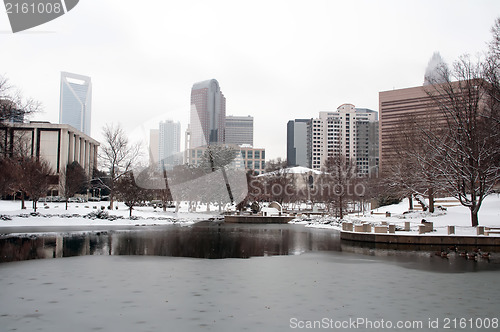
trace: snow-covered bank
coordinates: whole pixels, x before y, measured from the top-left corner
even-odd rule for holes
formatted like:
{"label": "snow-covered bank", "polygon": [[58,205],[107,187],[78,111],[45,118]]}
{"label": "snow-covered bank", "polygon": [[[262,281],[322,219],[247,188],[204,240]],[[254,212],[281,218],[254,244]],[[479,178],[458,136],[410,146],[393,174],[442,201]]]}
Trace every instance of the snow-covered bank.
{"label": "snow-covered bank", "polygon": [[[153,225],[167,225],[176,223],[185,224],[191,224],[195,222],[211,218],[220,213],[217,211],[206,211],[206,205],[198,207],[197,212],[189,212],[187,204],[182,204],[177,214],[172,207],[164,211],[160,208],[146,207],[134,207],[131,219],[129,216],[129,209],[122,203],[117,203],[118,209],[110,210],[105,209],[106,202],[69,203],[67,211],[65,208],[65,203],[51,203],[39,204],[36,214],[31,207],[31,202],[26,202],[27,209],[21,210],[19,201],[0,201],[0,228],[5,227],[44,226],[114,226]],[[214,206],[211,210],[215,210]]]}
{"label": "snow-covered bank", "polygon": [[[447,226],[455,226],[455,235],[472,236],[478,235],[475,227],[471,227],[470,214],[470,210],[463,206],[455,204],[447,207],[445,211],[437,209],[435,213],[419,211],[408,212],[408,202],[405,198],[401,203],[393,205],[381,207],[372,211],[369,211],[363,215],[359,214],[350,214],[345,217],[343,221],[353,222],[354,224],[369,223],[375,225],[379,225],[385,222],[396,225],[396,229],[404,229],[405,222],[410,222],[411,228],[410,232],[400,231],[396,230],[396,234],[405,235],[405,234],[418,235],[418,225],[421,224],[422,219],[433,223],[435,231],[430,233],[426,233],[426,235],[447,235]],[[479,220],[480,226],[493,227],[500,227],[500,196],[496,194],[485,197],[479,213]],[[341,224],[339,220],[331,217],[308,217],[308,218],[295,220],[292,222],[304,224],[308,227],[323,228],[331,228],[341,230]],[[492,234],[489,236],[500,236],[500,234]]]}

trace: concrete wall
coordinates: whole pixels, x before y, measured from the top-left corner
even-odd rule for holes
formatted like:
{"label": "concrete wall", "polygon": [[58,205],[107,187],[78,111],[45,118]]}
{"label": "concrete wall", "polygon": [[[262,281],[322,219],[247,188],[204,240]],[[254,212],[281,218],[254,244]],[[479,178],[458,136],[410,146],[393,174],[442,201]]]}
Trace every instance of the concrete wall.
{"label": "concrete wall", "polygon": [[341,239],[345,240],[363,242],[381,243],[392,244],[404,244],[427,245],[453,245],[457,246],[461,245],[472,246],[500,246],[500,237],[474,236],[443,236],[427,235],[429,236],[422,235],[418,236],[386,234],[341,232]]}

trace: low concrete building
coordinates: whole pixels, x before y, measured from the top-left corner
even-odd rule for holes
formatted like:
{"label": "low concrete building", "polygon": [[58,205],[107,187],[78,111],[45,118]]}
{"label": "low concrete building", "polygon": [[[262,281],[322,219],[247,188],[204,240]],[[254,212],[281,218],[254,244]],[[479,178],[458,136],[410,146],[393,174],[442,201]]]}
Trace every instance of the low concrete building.
{"label": "low concrete building", "polygon": [[54,124],[47,122],[34,122],[27,123],[0,123],[0,153],[5,156],[11,156],[15,151],[25,155],[44,159],[48,162],[57,176],[59,181],[52,186],[53,194],[58,195],[59,187],[65,183],[65,176],[64,176],[66,165],[76,161],[82,166],[88,176],[92,178],[93,170],[97,168],[97,154],[100,143],[87,135],[69,125],[63,124]]}

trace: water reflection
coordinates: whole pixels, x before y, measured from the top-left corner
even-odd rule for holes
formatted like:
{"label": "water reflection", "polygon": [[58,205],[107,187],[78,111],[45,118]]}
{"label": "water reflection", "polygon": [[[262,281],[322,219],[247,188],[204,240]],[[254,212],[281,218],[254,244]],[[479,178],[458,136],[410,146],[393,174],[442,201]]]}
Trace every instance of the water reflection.
{"label": "water reflection", "polygon": [[0,239],[0,262],[4,262],[44,258],[67,257],[85,255],[149,255],[206,258],[212,259],[229,258],[247,258],[255,256],[299,254],[308,251],[340,251],[340,238],[338,232],[309,230],[301,226],[275,225],[236,225],[205,223],[200,223],[190,227],[182,227],[174,226],[145,228],[139,231],[116,231],[73,233],[58,233],[21,236],[6,236]]}
{"label": "water reflection", "polygon": [[[86,255],[148,255],[205,258],[211,259],[232,258],[247,258],[255,256],[280,255],[293,255],[308,252],[325,251],[351,253],[357,255],[380,258],[411,268],[443,272],[459,272],[495,269],[500,269],[499,252],[492,252],[490,258],[471,262],[452,251],[446,260],[433,254],[442,250],[450,250],[446,247],[434,246],[419,247],[406,245],[395,248],[373,244],[359,243],[340,240],[340,233],[336,231],[306,228],[300,225],[257,225],[221,224],[202,222],[190,227],[168,226],[142,228],[138,230],[124,230],[54,233],[4,236],[0,238],[0,262],[7,262],[34,259],[79,256]],[[476,248],[462,248],[459,250],[472,250]],[[481,248],[486,251],[493,248]]]}

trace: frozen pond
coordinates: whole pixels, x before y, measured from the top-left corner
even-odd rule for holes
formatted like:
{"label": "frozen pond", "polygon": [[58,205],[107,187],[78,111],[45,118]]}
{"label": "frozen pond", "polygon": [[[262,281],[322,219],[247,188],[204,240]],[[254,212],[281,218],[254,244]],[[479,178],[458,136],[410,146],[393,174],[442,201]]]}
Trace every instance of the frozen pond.
{"label": "frozen pond", "polygon": [[[427,251],[399,251],[358,247],[340,241],[337,232],[286,225],[269,225],[257,227],[201,224],[193,227],[166,227],[119,231],[71,233],[52,233],[16,237],[3,236],[2,256],[7,249],[34,255],[26,258],[61,257],[65,258],[32,260],[0,264],[0,325],[2,331],[162,331],[282,331],[303,330],[313,326],[333,330],[385,330],[392,324],[392,330],[450,330],[462,323],[461,331],[473,331],[480,324],[498,328],[500,305],[499,271],[497,261],[469,261],[460,257],[440,258]],[[196,257],[221,258],[226,259],[201,259]],[[252,257],[244,260],[236,257]]]}

